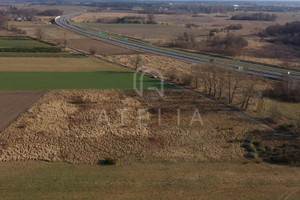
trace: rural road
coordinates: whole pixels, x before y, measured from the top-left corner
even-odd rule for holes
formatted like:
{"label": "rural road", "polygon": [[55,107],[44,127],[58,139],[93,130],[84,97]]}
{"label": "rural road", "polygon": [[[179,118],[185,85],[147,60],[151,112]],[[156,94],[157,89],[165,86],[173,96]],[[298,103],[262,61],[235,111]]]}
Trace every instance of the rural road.
{"label": "rural road", "polygon": [[205,58],[198,53],[188,52],[183,50],[171,49],[173,48],[162,47],[139,40],[133,38],[115,37],[115,35],[110,35],[89,30],[86,29],[88,28],[76,26],[70,22],[70,19],[75,16],[79,15],[83,12],[77,12],[62,16],[55,17],[55,23],[62,27],[83,35],[110,43],[125,47],[143,51],[157,54],[196,63],[202,63],[209,62],[213,59],[215,64],[219,64],[218,65],[232,68],[236,70],[243,70],[249,73],[256,73],[261,74],[267,78],[277,79],[278,80],[282,79],[283,75],[289,72],[300,80],[300,71],[286,69],[274,66],[259,64],[245,61],[235,60],[228,58],[217,58],[212,56],[210,57],[206,55]]}

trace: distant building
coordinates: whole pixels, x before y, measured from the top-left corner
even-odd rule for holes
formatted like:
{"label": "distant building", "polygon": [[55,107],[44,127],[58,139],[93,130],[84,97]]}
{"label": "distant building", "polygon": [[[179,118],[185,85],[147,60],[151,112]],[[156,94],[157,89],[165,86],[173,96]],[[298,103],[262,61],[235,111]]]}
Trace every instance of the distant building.
{"label": "distant building", "polygon": [[233,5],[235,10],[240,6],[237,4],[235,4]]}

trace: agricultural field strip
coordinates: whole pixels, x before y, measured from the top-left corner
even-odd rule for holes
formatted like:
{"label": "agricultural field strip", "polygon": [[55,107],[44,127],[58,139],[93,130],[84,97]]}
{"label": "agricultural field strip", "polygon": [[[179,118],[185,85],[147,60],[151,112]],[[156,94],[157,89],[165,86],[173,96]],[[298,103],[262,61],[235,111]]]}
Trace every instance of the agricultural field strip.
{"label": "agricultural field strip", "polygon": [[[88,31],[83,30],[70,24],[71,23],[64,20],[74,17],[76,15],[82,14],[80,13],[72,13],[72,14],[59,17],[58,16],[55,20],[58,25],[69,29],[81,34],[89,36],[96,39],[100,39],[112,43],[137,49],[167,56],[179,59],[187,60],[192,62],[201,63],[210,61],[210,60],[189,55],[184,54],[181,52],[179,53],[168,50],[163,49],[163,50],[159,49],[156,47],[148,47],[144,45],[136,44],[123,40],[92,33]],[[237,69],[241,66],[246,68],[250,65],[249,69],[250,73],[264,73],[266,77],[275,78],[279,79],[290,70],[282,70],[285,72],[279,72],[277,67],[273,67],[261,65],[256,65],[239,61],[234,61],[234,64],[229,64],[218,60],[215,62],[221,65],[226,65]],[[293,74],[297,76],[296,77],[300,79],[299,72],[295,71],[289,71]],[[215,58],[214,56],[210,58]]]}
{"label": "agricultural field strip", "polygon": [[28,108],[41,97],[45,94],[45,91],[15,91],[17,90],[12,91],[0,90],[0,99],[1,103],[0,108],[0,132],[6,128],[12,122],[18,118],[22,112],[24,112]]}
{"label": "agricultural field strip", "polygon": [[[44,51],[39,52],[38,48],[46,48],[50,47],[51,48],[55,46],[51,44],[53,43],[49,43],[42,41],[40,41],[30,37],[18,36],[13,36],[15,37],[9,36],[0,36],[0,57],[85,57],[84,55],[80,54],[76,54],[68,52],[63,51],[61,52],[49,52],[42,50]],[[31,50],[36,49],[35,52]]]}

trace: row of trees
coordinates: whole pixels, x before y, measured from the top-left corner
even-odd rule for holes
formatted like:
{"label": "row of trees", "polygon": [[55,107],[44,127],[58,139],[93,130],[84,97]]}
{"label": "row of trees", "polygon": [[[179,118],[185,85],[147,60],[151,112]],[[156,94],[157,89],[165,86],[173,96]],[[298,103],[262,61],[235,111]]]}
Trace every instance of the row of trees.
{"label": "row of trees", "polygon": [[146,18],[142,16],[126,16],[122,17],[106,18],[100,18],[96,20],[96,22],[101,23],[115,23],[120,24],[127,23],[144,24],[157,24],[157,22],[155,20],[155,16],[152,14],[148,14]]}
{"label": "row of trees", "polygon": [[265,13],[261,12],[259,13],[239,13],[235,15],[234,14],[231,18],[231,20],[248,20],[265,21],[275,21],[277,19],[277,15],[273,14]]}
{"label": "row of trees", "polygon": [[276,40],[288,44],[300,45],[300,21],[295,21],[293,22],[284,24],[286,25],[282,25],[276,24],[278,25],[272,25],[268,27],[258,35],[265,37],[271,36],[276,38]]}
{"label": "row of trees", "polygon": [[28,20],[34,20],[34,18],[36,15],[47,16],[58,16],[63,14],[63,11],[62,11],[58,9],[47,9],[43,11],[40,11],[36,9],[32,8],[25,8],[20,9],[14,6],[10,6],[4,13],[6,16],[10,16],[10,18],[17,17],[24,18]]}
{"label": "row of trees", "polygon": [[247,110],[249,106],[251,99],[254,98],[257,93],[256,91],[257,81],[261,78],[257,75],[250,75],[243,72],[239,72],[231,70],[227,68],[220,67],[213,64],[207,65],[195,66],[193,75],[186,75],[179,77],[172,72],[169,73],[169,79],[172,81],[179,82],[184,85],[190,87],[197,89],[202,89],[203,92],[218,99],[224,99],[230,104],[234,103],[236,96],[240,96],[238,103],[239,103],[241,109]]}

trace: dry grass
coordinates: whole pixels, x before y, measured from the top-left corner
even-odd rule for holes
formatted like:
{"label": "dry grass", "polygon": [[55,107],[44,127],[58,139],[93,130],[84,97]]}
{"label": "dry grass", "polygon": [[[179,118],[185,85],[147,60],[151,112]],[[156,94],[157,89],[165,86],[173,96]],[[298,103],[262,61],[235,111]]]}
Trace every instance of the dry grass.
{"label": "dry grass", "polygon": [[74,72],[78,71],[82,72],[91,71],[128,71],[127,69],[104,61],[98,60],[94,58],[50,58],[28,57],[18,57],[17,59],[13,57],[0,57],[0,71],[19,71],[23,72],[40,71],[64,72]]}
{"label": "dry grass", "polygon": [[183,35],[184,32],[191,33],[195,35],[199,35],[199,31],[192,29],[187,28],[177,25],[152,24],[110,24],[90,23],[82,23],[80,24],[94,29],[98,31],[99,30],[103,30],[109,32],[116,33],[133,37],[141,39],[152,42],[160,42],[169,41],[175,39],[179,36]]}
{"label": "dry grass", "polygon": [[[243,24],[243,30],[233,31],[234,33],[248,36],[249,45],[238,58],[261,62],[290,68],[299,69],[299,51],[291,46],[271,44],[266,42],[259,41],[259,38],[254,35],[271,25],[278,24],[284,24],[288,22],[299,20],[300,14],[298,13],[275,13],[279,16],[275,22],[271,21],[262,21],[258,23],[257,21],[247,21],[227,20],[235,13],[227,13],[228,17],[223,18],[219,17],[214,17],[219,14],[214,13],[212,14],[201,14],[202,17],[193,17],[189,15],[156,15],[156,21],[160,24],[156,25],[124,24],[109,24],[83,23],[86,25],[98,29],[100,28],[107,31],[135,37],[154,42],[167,42],[186,32],[191,32],[204,41],[206,40],[208,34],[211,29],[221,29],[233,24]],[[79,23],[85,21],[94,22],[97,18],[104,17],[122,17],[130,15],[135,15],[144,16],[146,15],[132,13],[120,12],[103,12],[99,13],[85,13],[74,18],[75,21]],[[193,23],[200,26],[196,29],[188,29],[183,26],[188,23]],[[208,50],[206,46],[203,42],[199,47],[200,52]],[[161,25],[161,23],[168,24],[170,25]]]}
{"label": "dry grass", "polygon": [[[202,96],[186,91],[166,91],[163,99],[159,100],[156,92],[147,91],[142,99],[133,91],[99,90],[78,90],[76,91],[53,91],[47,94],[2,133],[0,139],[2,144],[0,161],[29,160],[47,160],[52,161],[59,160],[74,163],[95,163],[100,159],[107,157],[115,157],[124,160],[131,156],[142,158],[149,158],[154,157],[169,160],[212,161],[243,161],[243,153],[240,149],[239,144],[229,143],[227,141],[243,137],[249,131],[264,128],[245,119],[227,110],[223,105],[217,104]],[[198,121],[189,126],[196,108],[199,109],[203,121],[203,125]],[[121,118],[116,110],[127,108],[124,126],[121,122]],[[162,122],[168,126],[158,126],[158,109],[162,109]],[[142,123],[147,125],[138,124],[139,118],[138,109],[148,109],[142,113],[143,117]],[[103,116],[99,119],[103,110],[106,110],[111,123],[106,123]],[[177,125],[177,109],[181,109],[181,124]]]}

